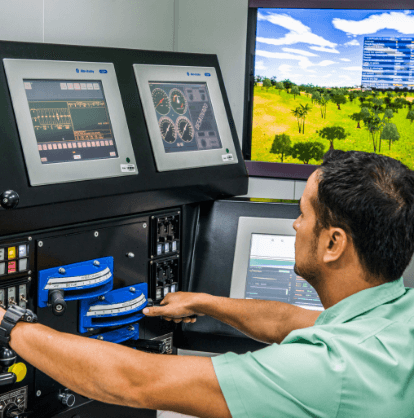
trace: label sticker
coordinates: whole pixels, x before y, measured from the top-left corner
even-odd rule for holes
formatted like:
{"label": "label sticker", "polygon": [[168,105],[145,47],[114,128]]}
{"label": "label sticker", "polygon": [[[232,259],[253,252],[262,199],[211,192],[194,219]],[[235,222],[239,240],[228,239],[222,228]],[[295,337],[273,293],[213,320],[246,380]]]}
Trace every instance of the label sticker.
{"label": "label sticker", "polygon": [[126,172],[134,172],[136,171],[135,166],[134,164],[122,164],[120,165],[121,169],[121,172],[125,173]]}
{"label": "label sticker", "polygon": [[233,161],[234,159],[232,154],[225,154],[223,155],[222,156],[222,160],[225,161]]}

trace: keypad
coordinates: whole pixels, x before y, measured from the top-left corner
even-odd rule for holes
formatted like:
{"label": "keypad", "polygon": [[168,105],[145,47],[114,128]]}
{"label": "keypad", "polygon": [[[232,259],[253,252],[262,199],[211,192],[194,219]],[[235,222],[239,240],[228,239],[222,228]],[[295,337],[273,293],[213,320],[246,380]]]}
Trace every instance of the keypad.
{"label": "keypad", "polygon": [[27,271],[29,267],[29,243],[22,243],[20,244],[0,245],[0,276],[5,276]]}

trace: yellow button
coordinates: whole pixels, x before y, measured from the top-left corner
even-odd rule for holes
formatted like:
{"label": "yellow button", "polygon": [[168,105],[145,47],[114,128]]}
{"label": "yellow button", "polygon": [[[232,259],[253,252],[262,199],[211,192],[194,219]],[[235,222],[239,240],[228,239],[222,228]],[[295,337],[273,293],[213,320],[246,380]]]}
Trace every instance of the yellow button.
{"label": "yellow button", "polygon": [[8,250],[8,259],[12,259],[16,258],[16,247],[9,247]]}
{"label": "yellow button", "polygon": [[8,371],[13,373],[15,374],[17,378],[16,382],[21,382],[26,376],[27,372],[27,368],[25,364],[21,362],[19,363],[17,363],[9,367]]}

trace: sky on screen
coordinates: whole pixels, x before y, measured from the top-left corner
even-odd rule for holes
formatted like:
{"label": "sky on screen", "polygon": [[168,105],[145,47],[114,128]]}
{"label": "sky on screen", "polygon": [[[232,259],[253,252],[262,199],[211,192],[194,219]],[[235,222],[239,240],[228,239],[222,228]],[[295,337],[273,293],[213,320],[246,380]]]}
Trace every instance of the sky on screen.
{"label": "sky on screen", "polygon": [[339,86],[359,86],[361,83],[364,37],[414,37],[414,11],[356,10],[279,9],[259,9],[257,25],[255,74],[267,77],[276,76],[278,82],[288,78],[297,84],[311,84],[330,87]]}

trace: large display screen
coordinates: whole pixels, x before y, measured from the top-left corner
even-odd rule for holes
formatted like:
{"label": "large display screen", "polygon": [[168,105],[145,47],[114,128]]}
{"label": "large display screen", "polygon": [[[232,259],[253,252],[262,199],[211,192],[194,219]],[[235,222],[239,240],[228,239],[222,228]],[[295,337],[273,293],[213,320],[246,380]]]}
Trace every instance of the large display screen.
{"label": "large display screen", "polygon": [[75,161],[117,158],[118,154],[112,127],[105,98],[101,80],[74,81],[66,80],[38,80],[24,79],[23,82],[27,98],[41,162],[47,164]]}
{"label": "large display screen", "polygon": [[245,295],[245,299],[254,299],[271,300],[284,302],[308,309],[315,310],[322,310],[324,309],[318,296],[314,288],[300,276],[296,275],[294,271],[295,257],[295,236],[289,236],[262,234],[251,234],[251,241],[249,261],[247,272]]}
{"label": "large display screen", "polygon": [[207,83],[170,83],[150,81],[149,85],[151,92],[160,132],[162,137],[164,149],[166,153],[174,153],[190,151],[208,150],[221,149],[222,145],[207,85]]}
{"label": "large display screen", "polygon": [[301,164],[320,164],[324,153],[331,148],[347,151],[354,150],[383,154],[401,161],[414,170],[414,143],[413,139],[414,104],[414,10],[277,9],[259,8],[257,14],[257,26],[255,50],[255,79],[252,126],[252,160]]}

